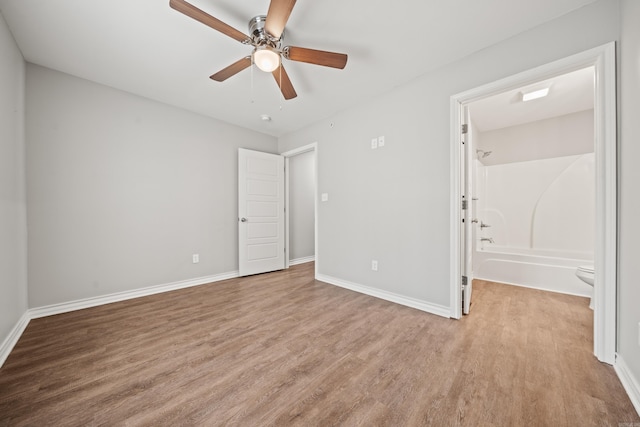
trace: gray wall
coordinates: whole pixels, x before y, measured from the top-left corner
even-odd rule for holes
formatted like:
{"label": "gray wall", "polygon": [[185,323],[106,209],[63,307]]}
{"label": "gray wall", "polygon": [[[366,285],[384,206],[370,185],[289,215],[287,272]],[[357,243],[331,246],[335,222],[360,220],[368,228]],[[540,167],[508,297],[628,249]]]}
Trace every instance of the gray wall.
{"label": "gray wall", "polygon": [[25,87],[24,76],[25,64],[22,56],[2,16],[0,15],[0,229],[0,344],[8,337],[10,332],[27,309],[27,248],[25,177],[24,112],[24,97]]}
{"label": "gray wall", "polygon": [[584,111],[563,115],[536,121],[477,133],[477,137],[481,138],[481,143],[474,146],[485,151],[492,151],[491,155],[480,160],[486,166],[535,160],[555,158],[590,153],[594,153],[594,109]]}
{"label": "gray wall", "polygon": [[[212,275],[237,271],[237,148],[241,147],[277,153],[277,142],[274,138],[34,65],[28,64],[26,76],[26,111],[29,283],[29,306],[36,307]],[[193,253],[200,253],[200,264],[192,264]]]}
{"label": "gray wall", "polygon": [[289,213],[290,219],[289,256],[290,260],[311,257],[315,255],[315,232],[314,227],[315,217],[314,208],[315,170],[315,151],[310,151],[289,158],[289,186],[290,208]]}
{"label": "gray wall", "polygon": [[[318,268],[321,274],[432,303],[449,307],[450,289],[449,266],[449,231],[450,97],[455,94],[546,63],[616,40],[619,34],[619,13],[617,0],[604,0],[592,4],[425,75],[390,92],[321,122],[280,138],[279,147],[281,152],[295,148],[302,141],[318,141],[318,193],[329,193],[329,202],[319,202]],[[379,135],[385,135],[386,147],[370,150],[370,139]],[[371,271],[371,259],[379,260],[379,272]]]}
{"label": "gray wall", "polygon": [[623,0],[621,9],[622,25],[620,49],[619,116],[620,139],[619,166],[619,296],[619,328],[618,351],[628,366],[636,380],[640,382],[640,344],[639,340],[640,318],[640,290],[638,274],[640,231],[640,201],[638,197],[640,178],[640,140],[637,123],[640,116],[640,102],[638,98],[640,90],[640,3],[636,0]]}

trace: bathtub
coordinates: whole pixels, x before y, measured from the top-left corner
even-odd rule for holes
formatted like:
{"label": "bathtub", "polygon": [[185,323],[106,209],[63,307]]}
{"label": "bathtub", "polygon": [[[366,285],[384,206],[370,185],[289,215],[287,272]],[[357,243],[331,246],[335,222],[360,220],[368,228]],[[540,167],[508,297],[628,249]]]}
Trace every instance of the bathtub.
{"label": "bathtub", "polygon": [[503,247],[485,244],[484,247],[473,252],[473,278],[515,285],[562,293],[587,297],[591,297],[593,289],[575,276],[576,267],[583,265],[593,265],[593,259],[591,254],[562,251],[552,251]]}

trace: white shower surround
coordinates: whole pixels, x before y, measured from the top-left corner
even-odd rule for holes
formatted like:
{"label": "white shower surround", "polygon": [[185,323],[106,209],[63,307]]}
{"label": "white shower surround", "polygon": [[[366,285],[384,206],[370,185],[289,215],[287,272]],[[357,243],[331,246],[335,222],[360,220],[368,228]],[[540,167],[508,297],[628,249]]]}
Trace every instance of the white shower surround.
{"label": "white shower surround", "polygon": [[[491,166],[484,166],[477,161],[476,193],[478,198],[474,216],[492,227],[482,228],[476,226],[476,250],[473,257],[473,277],[482,279],[590,297],[592,289],[575,277],[575,269],[581,265],[593,265],[594,255],[595,208],[595,157],[593,153]],[[482,237],[491,237],[495,243],[481,242]]]}
{"label": "white shower surround", "polygon": [[[474,217],[491,226],[481,229],[477,227],[477,237],[492,237],[496,246],[524,249],[543,249],[557,251],[583,252],[582,258],[593,259],[595,219],[595,157],[593,153],[569,156],[492,166],[484,166],[476,161],[475,197],[479,200],[474,202]],[[493,246],[489,244],[482,249],[489,249]]]}

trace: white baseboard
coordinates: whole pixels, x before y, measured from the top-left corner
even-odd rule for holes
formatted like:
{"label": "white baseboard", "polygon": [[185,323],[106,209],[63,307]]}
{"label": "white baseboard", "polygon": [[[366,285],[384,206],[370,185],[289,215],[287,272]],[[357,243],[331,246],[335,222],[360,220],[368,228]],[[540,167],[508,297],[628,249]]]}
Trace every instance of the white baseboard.
{"label": "white baseboard", "polygon": [[192,279],[127,291],[102,296],[94,297],[56,304],[35,308],[29,309],[29,315],[31,319],[39,318],[102,305],[151,295],[210,283],[238,277],[238,271]]}
{"label": "white baseboard", "polygon": [[621,382],[638,414],[640,416],[640,382],[631,372],[621,356],[617,353],[614,368]]}
{"label": "white baseboard", "polygon": [[325,275],[317,275],[316,279],[323,282],[382,299],[388,301],[413,308],[429,313],[448,318],[450,317],[450,307],[429,303],[425,301],[412,298],[386,291],[351,282]]}
{"label": "white baseboard", "polygon": [[305,257],[294,259],[289,261],[289,265],[292,266],[296,265],[315,261],[315,256],[308,256],[310,257]]}
{"label": "white baseboard", "polygon": [[29,323],[30,319],[28,311],[26,311],[21,317],[5,339],[0,346],[0,368],[6,360],[16,344]]}

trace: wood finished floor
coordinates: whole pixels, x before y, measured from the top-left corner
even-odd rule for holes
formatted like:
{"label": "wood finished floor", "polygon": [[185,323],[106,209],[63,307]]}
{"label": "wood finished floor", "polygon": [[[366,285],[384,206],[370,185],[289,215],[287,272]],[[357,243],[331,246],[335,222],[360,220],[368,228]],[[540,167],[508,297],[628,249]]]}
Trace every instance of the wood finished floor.
{"label": "wood finished floor", "polygon": [[472,314],[457,322],[315,281],[312,262],[278,273],[235,279],[54,316],[32,320],[0,372],[0,426],[185,425],[414,426],[598,426],[640,422],[612,367],[596,361],[592,354],[592,316],[587,299],[480,281],[475,281]]}

